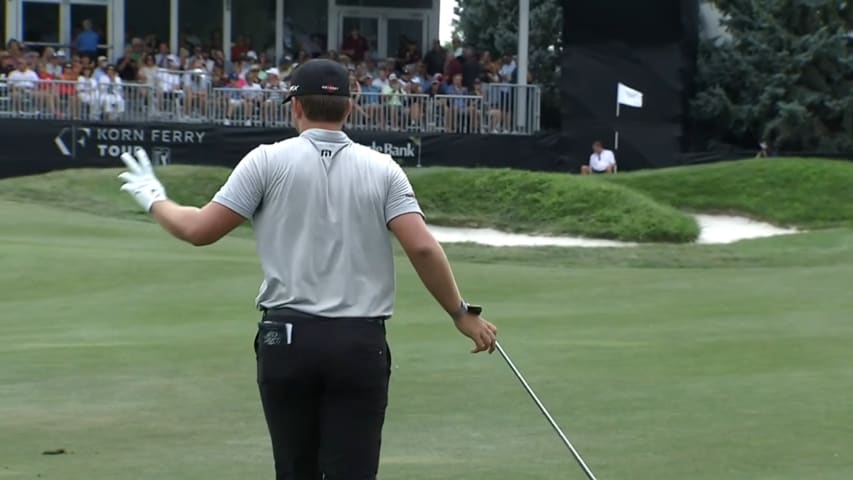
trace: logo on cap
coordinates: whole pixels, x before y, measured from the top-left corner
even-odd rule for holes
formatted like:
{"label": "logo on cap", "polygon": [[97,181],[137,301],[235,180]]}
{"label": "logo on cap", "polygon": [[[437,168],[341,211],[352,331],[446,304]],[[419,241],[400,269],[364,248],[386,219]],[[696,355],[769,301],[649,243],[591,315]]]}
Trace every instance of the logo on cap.
{"label": "logo on cap", "polygon": [[293,85],[289,87],[289,91],[290,93],[294,93],[298,91],[299,89],[299,85]]}
{"label": "logo on cap", "polygon": [[320,88],[324,91],[331,94],[337,92],[339,89],[339,87],[332,85],[325,85]]}

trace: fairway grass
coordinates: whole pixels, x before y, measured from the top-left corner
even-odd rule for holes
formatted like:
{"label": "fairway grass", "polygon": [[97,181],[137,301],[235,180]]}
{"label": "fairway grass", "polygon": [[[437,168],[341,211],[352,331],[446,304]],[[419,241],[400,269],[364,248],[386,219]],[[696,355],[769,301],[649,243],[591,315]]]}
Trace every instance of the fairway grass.
{"label": "fairway grass", "polygon": [[[486,316],[499,326],[501,341],[600,479],[643,480],[848,480],[852,477],[853,321],[853,230],[848,228],[720,246],[654,246],[620,249],[501,249],[460,245],[446,247],[466,297],[485,305]],[[252,305],[261,277],[253,242],[243,234],[199,250],[177,242],[149,223],[0,200],[0,283],[0,479],[114,480],[272,479],[271,452],[256,390],[251,345],[258,316]],[[582,474],[499,356],[468,355],[469,346],[424,290],[399,252],[397,313],[388,326],[394,365],[380,479],[457,480],[582,479]],[[62,448],[69,454],[45,457],[41,452]]]}

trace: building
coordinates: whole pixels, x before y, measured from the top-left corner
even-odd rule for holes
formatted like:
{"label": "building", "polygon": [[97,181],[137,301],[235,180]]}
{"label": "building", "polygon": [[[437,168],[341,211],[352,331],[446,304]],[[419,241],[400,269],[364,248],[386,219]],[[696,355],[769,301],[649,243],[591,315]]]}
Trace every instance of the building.
{"label": "building", "polygon": [[174,53],[181,38],[197,39],[206,46],[222,48],[229,56],[234,42],[242,36],[248,36],[256,50],[263,50],[279,59],[286,54],[294,54],[298,44],[306,44],[314,48],[338,50],[346,33],[357,27],[370,42],[372,54],[381,58],[396,55],[402,39],[416,42],[422,51],[439,35],[439,0],[4,0],[5,7],[0,8],[0,32],[6,41],[13,38],[34,46],[68,46],[79,31],[84,19],[91,19],[103,42],[102,47],[113,60],[119,57],[130,38],[152,35],[168,43]]}

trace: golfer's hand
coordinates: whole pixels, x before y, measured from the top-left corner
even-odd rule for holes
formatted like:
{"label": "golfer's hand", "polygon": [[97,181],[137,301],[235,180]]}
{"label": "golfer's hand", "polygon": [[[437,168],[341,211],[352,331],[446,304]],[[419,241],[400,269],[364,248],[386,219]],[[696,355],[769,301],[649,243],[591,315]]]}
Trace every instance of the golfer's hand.
{"label": "golfer's hand", "polygon": [[494,325],[477,315],[467,314],[454,322],[460,332],[469,338],[474,342],[475,346],[470,352],[474,354],[486,351],[492,353],[495,349],[497,333],[497,329]]}
{"label": "golfer's hand", "polygon": [[121,190],[131,194],[134,198],[146,212],[150,212],[154,202],[167,200],[165,189],[156,177],[152,166],[148,156],[144,149],[138,148],[135,152],[135,158],[128,153],[121,154],[121,158],[127,167],[129,171],[119,175],[120,179],[125,182],[122,186]]}

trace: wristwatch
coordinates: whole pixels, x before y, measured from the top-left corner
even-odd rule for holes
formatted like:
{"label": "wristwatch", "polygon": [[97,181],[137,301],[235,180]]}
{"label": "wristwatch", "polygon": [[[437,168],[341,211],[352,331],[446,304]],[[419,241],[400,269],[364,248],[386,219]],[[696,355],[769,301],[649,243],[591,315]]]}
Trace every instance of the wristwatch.
{"label": "wristwatch", "polygon": [[480,315],[482,312],[482,306],[470,304],[463,299],[458,310],[452,314],[453,321],[457,321],[465,315],[468,314]]}

